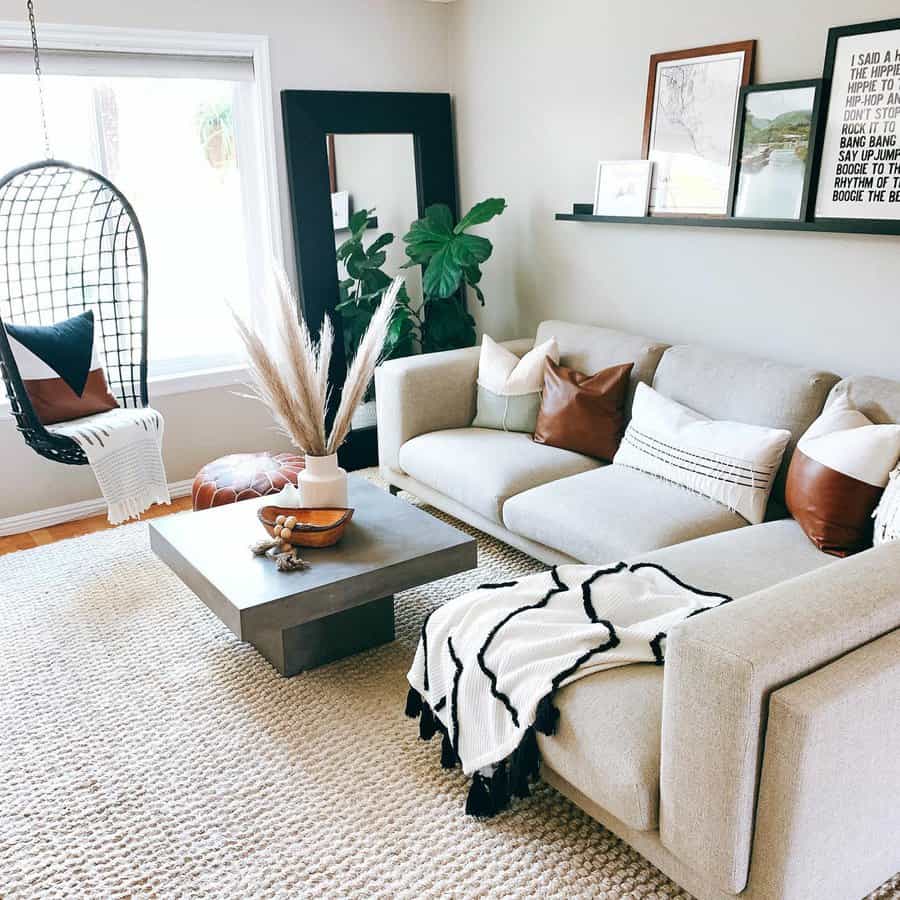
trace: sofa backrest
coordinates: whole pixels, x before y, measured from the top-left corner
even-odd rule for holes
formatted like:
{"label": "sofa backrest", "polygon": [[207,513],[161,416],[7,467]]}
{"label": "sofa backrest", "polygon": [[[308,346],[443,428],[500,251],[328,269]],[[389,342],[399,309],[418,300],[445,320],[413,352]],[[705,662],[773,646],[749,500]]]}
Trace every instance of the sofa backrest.
{"label": "sofa backrest", "polygon": [[838,376],[825,372],[782,364],[738,354],[718,351],[698,345],[678,345],[669,348],[662,356],[652,384],[660,393],[711,418],[788,429],[792,436],[773,490],[773,498],[780,503],[783,499],[785,474],[796,442],[823,409],[829,392],[838,381]]}
{"label": "sofa backrest", "polygon": [[859,410],[876,424],[893,424],[900,423],[900,381],[870,376],[852,376],[839,381],[829,394],[828,402],[841,395],[846,395],[853,407]]}
{"label": "sofa backrest", "polygon": [[559,347],[561,364],[587,374],[593,374],[605,368],[629,362],[634,362],[627,402],[626,412],[630,417],[631,403],[638,381],[651,385],[658,364],[668,345],[651,339],[611,329],[556,320],[547,320],[540,324],[537,331],[536,345],[555,336]]}

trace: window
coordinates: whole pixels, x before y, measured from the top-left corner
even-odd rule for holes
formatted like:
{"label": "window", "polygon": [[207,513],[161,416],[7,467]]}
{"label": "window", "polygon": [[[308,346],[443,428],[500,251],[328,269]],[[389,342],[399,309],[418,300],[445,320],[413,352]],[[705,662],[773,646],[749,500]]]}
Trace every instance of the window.
{"label": "window", "polygon": [[[145,234],[149,266],[149,349],[150,379],[237,365],[241,355],[229,308],[247,316],[253,310],[254,286],[264,283],[269,258],[279,255],[275,190],[271,182],[271,145],[264,126],[271,114],[267,71],[258,73],[260,39],[250,39],[235,53],[214,52],[208,36],[199,36],[195,53],[188,35],[179,36],[177,52],[121,50],[121,34],[108,52],[82,49],[89,44],[79,30],[82,47],[50,25],[41,29],[43,81],[53,156],[95,169],[113,181],[133,205]],[[29,49],[4,46],[0,33],[0,108],[5,123],[0,140],[0,173],[45,156],[38,100]],[[131,33],[129,41],[141,40],[141,33]]]}

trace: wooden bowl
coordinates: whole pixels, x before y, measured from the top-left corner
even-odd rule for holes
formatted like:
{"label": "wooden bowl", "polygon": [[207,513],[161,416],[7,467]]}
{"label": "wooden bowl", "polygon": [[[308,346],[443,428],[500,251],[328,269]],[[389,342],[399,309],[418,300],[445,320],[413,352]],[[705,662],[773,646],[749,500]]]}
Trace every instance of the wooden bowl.
{"label": "wooden bowl", "polygon": [[264,506],[258,510],[258,518],[270,536],[276,537],[276,516],[295,517],[297,522],[286,541],[294,546],[309,547],[328,547],[338,542],[342,536],[353,515],[354,509],[350,508],[288,508],[276,506]]}

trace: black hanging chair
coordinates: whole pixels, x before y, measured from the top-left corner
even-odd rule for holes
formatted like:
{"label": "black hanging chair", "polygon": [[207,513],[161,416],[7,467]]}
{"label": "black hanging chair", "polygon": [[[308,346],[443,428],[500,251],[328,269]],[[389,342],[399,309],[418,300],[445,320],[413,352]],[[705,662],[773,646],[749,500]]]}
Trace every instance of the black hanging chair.
{"label": "black hanging chair", "polygon": [[130,204],[111,182],[97,172],[52,159],[15,169],[0,180],[0,368],[15,419],[27,443],[40,455],[57,462],[79,466],[88,463],[83,451],[71,439],[50,433],[39,421],[26,392],[10,348],[3,322],[37,325],[51,324],[91,309],[98,330],[108,384],[122,407],[147,406],[147,260],[142,230]]}

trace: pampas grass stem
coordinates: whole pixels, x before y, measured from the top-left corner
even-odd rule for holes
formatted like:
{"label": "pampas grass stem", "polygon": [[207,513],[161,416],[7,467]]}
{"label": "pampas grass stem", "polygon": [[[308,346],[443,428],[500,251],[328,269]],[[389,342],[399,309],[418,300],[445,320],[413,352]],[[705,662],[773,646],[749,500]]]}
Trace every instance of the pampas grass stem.
{"label": "pampas grass stem", "polygon": [[275,269],[278,305],[279,339],[270,347],[253,327],[233,313],[238,334],[244,345],[253,382],[251,389],[253,396],[268,406],[278,427],[299,450],[313,457],[336,453],[349,434],[354,413],[364,397],[381,357],[402,279],[397,277],[385,292],[349,366],[331,431],[325,432],[330,395],[328,376],[335,336],[331,319],[325,315],[318,342],[314,340],[304,319],[297,316],[298,302],[284,271]]}

